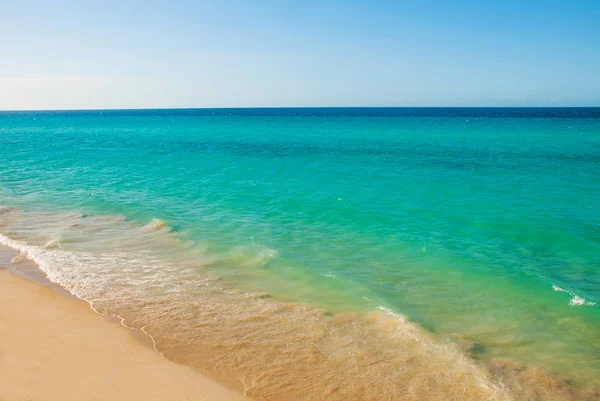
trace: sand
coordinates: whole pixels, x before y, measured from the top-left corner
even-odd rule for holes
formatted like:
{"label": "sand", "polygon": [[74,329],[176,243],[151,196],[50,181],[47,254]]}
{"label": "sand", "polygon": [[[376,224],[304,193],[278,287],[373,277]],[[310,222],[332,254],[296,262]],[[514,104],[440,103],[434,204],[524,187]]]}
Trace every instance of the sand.
{"label": "sand", "polygon": [[0,268],[0,401],[42,401],[91,400],[130,401],[237,400],[248,399],[226,388],[193,370],[169,361],[134,337],[130,330],[94,312],[85,302],[69,299],[51,288],[25,279]]}

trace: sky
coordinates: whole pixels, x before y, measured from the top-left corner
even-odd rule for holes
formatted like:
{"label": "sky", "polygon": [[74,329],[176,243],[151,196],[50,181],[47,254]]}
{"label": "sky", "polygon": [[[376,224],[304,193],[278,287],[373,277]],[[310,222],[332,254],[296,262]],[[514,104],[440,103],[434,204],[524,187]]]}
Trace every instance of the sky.
{"label": "sky", "polygon": [[274,1],[200,1],[94,1],[0,0],[0,110],[85,109],[200,107],[423,106],[600,106],[600,0],[411,1],[352,1]]}

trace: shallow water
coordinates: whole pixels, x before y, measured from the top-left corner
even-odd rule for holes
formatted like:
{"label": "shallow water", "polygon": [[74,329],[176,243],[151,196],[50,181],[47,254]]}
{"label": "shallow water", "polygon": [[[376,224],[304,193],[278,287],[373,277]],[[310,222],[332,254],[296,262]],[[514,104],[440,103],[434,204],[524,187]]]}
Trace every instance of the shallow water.
{"label": "shallow water", "polygon": [[527,399],[595,399],[600,369],[600,218],[596,210],[600,200],[600,111],[596,109],[358,109],[271,109],[267,110],[211,110],[0,113],[0,204],[11,206],[0,213],[0,240],[32,257],[53,280],[93,304],[100,312],[122,315],[128,324],[145,330],[156,339],[157,350],[178,361],[188,363],[261,399]]}

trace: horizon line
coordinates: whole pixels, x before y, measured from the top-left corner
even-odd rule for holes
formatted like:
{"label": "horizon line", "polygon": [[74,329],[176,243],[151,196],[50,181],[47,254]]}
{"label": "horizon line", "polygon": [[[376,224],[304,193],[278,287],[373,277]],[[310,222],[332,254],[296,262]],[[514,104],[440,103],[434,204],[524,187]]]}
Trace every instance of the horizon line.
{"label": "horizon line", "polygon": [[243,106],[221,107],[147,107],[137,108],[133,107],[129,108],[103,108],[59,109],[0,109],[0,113],[11,112],[57,112],[80,111],[145,111],[168,110],[226,110],[230,109],[237,110],[278,109],[593,109],[600,108],[600,104],[596,106]]}

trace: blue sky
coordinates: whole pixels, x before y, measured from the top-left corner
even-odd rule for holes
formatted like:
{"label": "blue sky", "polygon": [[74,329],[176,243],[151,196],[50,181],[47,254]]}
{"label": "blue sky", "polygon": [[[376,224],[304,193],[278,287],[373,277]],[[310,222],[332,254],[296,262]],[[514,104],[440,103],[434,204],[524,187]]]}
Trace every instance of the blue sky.
{"label": "blue sky", "polygon": [[108,1],[56,1],[0,0],[0,109],[50,109],[190,107],[305,106],[600,106],[600,1],[571,0],[489,1],[227,1]]}

